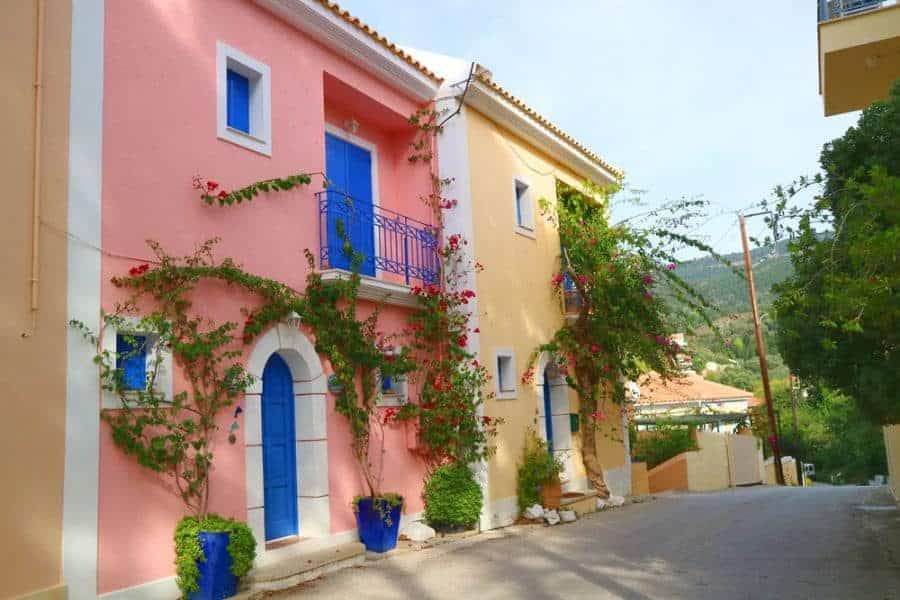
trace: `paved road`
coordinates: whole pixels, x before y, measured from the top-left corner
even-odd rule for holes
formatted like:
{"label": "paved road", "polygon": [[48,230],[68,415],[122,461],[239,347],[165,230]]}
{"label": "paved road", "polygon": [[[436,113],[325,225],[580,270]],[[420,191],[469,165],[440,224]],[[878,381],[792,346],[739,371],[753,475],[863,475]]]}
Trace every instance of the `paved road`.
{"label": "paved road", "polygon": [[706,494],[678,494],[589,516],[576,523],[549,528],[521,528],[513,533],[490,533],[461,542],[399,555],[356,569],[344,570],[277,596],[285,598],[445,599],[572,598],[674,599],[729,598],[900,599],[900,511],[859,507],[885,502],[885,489],[852,487],[776,488],[761,487]]}

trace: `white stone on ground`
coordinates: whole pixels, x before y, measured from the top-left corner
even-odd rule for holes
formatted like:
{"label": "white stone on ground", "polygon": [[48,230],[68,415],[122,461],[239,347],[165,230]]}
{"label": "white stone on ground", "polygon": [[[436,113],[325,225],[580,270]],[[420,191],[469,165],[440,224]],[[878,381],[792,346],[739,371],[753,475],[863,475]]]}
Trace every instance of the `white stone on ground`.
{"label": "white stone on ground", "polygon": [[544,512],[544,518],[549,525],[557,525],[560,521],[560,517],[556,510],[548,510]]}
{"label": "white stone on ground", "polygon": [[623,506],[625,502],[625,497],[616,495],[611,495],[608,500],[611,505],[616,507]]}
{"label": "white stone on ground", "polygon": [[524,518],[534,520],[543,518],[544,514],[544,511],[541,505],[537,504],[527,507],[523,514]]}
{"label": "white stone on ground", "polygon": [[560,519],[561,517],[562,522],[573,522],[577,520],[577,515],[575,511],[569,510],[561,510],[559,513]]}
{"label": "white stone on ground", "polygon": [[406,526],[401,533],[410,540],[416,542],[423,542],[435,537],[436,533],[434,529],[420,521],[415,521],[406,525]]}

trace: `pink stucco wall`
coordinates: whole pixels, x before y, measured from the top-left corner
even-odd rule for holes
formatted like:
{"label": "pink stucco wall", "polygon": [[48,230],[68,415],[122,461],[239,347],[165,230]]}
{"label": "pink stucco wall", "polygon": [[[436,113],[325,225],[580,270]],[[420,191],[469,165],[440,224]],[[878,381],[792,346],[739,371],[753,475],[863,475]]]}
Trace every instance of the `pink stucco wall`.
{"label": "pink stucco wall", "polygon": [[[221,237],[216,256],[231,257],[251,271],[303,289],[307,269],[302,250],[318,248],[318,213],[313,193],[322,188],[319,178],[307,189],[263,197],[248,205],[223,209],[202,205],[190,182],[197,173],[232,189],[265,178],[300,172],[324,172],[324,122],[340,125],[351,116],[361,124],[357,134],[378,146],[380,205],[425,221],[431,217],[419,198],[429,191],[428,171],[405,160],[413,133],[404,121],[419,105],[250,2],[241,0],[131,0],[106,3],[103,156],[103,282],[150,258],[145,239],[158,239],[171,254],[186,254],[207,238]],[[185,510],[162,481],[116,449],[104,427],[101,433],[98,591],[103,593],[166,577],[173,573],[172,530]],[[216,41],[222,41],[272,68],[272,157],[266,157],[216,138]],[[356,526],[348,503],[362,488],[349,448],[349,433],[344,420],[333,412],[333,398],[329,398],[328,442],[332,532],[346,531]],[[224,431],[217,447],[215,472],[212,479],[212,509],[224,515],[246,518],[245,453],[242,436],[235,445],[226,444]],[[422,464],[407,449],[403,428],[388,430],[384,489],[405,494],[408,513],[421,510]],[[213,284],[199,289],[195,304],[215,320],[241,320],[238,308],[248,300]],[[394,331],[405,325],[404,311],[387,307],[382,316],[383,330]],[[101,301],[107,311],[122,296],[106,282]],[[227,429],[231,415],[222,417]]]}

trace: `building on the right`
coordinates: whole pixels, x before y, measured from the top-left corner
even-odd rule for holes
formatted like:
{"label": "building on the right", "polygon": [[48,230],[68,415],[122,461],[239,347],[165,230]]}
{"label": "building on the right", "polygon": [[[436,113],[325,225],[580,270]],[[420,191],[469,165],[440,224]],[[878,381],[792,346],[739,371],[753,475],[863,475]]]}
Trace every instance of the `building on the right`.
{"label": "building on the right", "polygon": [[862,109],[875,101],[886,99],[891,86],[900,76],[900,3],[896,0],[818,0],[818,64],[819,92],[823,99],[825,117]]}

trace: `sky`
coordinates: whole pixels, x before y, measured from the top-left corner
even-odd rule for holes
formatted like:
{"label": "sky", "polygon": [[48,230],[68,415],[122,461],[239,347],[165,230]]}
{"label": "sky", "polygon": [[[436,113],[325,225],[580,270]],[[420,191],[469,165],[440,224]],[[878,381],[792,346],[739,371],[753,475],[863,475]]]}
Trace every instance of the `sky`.
{"label": "sky", "polygon": [[[818,158],[823,144],[839,136],[858,119],[858,113],[825,118],[817,84],[816,3],[812,0],[781,0],[769,3],[699,0],[341,0],[341,5],[398,44],[477,61],[493,72],[493,79],[624,172],[629,186],[641,190],[649,207],[683,197],[701,197],[709,201],[711,218],[696,234],[723,253],[740,250],[736,213],[766,197],[775,185],[818,172]],[[761,217],[747,224],[751,236],[765,230]]]}

